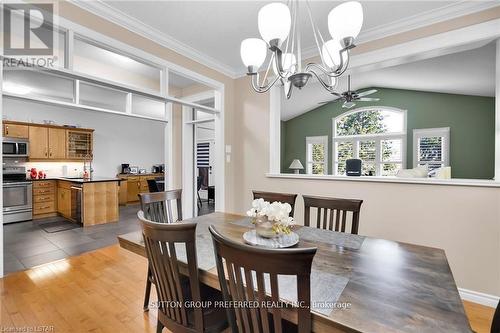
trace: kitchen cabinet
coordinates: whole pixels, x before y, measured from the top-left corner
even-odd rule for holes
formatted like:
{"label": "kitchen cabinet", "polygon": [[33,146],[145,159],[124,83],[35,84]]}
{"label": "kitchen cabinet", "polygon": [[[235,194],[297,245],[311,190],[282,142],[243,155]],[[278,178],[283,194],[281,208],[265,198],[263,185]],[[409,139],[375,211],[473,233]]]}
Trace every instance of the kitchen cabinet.
{"label": "kitchen cabinet", "polygon": [[48,180],[40,180],[38,181],[33,181],[33,219],[41,218],[56,215],[56,181]]}
{"label": "kitchen cabinet", "polygon": [[38,161],[48,161],[52,160],[63,161],[88,161],[93,159],[93,129],[75,128],[69,128],[62,126],[38,124],[8,121],[4,121],[3,128],[3,135],[9,137],[29,139],[29,160]]}
{"label": "kitchen cabinet", "polygon": [[66,155],[66,130],[58,128],[48,128],[49,159],[59,159],[57,160],[65,159]]}
{"label": "kitchen cabinet", "polygon": [[57,212],[64,217],[71,219],[71,183],[64,181],[58,181],[57,196]]}
{"label": "kitchen cabinet", "polygon": [[66,132],[67,148],[67,158],[74,160],[91,160],[93,157],[93,135],[92,131],[86,130],[73,129],[69,130],[69,128]]}
{"label": "kitchen cabinet", "polygon": [[44,127],[34,126],[29,126],[29,159],[48,159],[48,148],[49,144],[48,139],[49,141],[48,134],[48,128]]}
{"label": "kitchen cabinet", "polygon": [[123,205],[131,203],[137,203],[139,200],[138,193],[149,193],[149,187],[146,180],[151,179],[162,178],[165,176],[160,173],[156,174],[152,173],[150,174],[118,174],[117,177],[121,179],[120,190],[120,204]]}
{"label": "kitchen cabinet", "polygon": [[138,177],[128,177],[127,180],[127,194],[128,202],[135,202],[139,201],[139,199],[138,194],[142,192],[140,192],[141,187],[140,178]]}
{"label": "kitchen cabinet", "polygon": [[66,130],[62,128],[52,128],[40,126],[29,126],[29,141],[30,145],[29,150],[29,155],[30,159],[57,160],[64,160],[66,157]]}
{"label": "kitchen cabinet", "polygon": [[3,137],[20,138],[29,138],[29,126],[25,125],[9,123],[4,123],[3,128]]}

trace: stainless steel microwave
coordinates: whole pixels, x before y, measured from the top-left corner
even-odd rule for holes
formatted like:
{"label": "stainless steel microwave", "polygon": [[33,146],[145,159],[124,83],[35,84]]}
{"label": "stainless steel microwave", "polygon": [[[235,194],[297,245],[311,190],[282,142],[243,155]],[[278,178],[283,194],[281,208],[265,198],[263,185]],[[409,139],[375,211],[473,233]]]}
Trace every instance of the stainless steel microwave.
{"label": "stainless steel microwave", "polygon": [[3,153],[2,153],[4,157],[28,157],[29,153],[29,144],[27,139],[4,138],[3,139],[2,146]]}

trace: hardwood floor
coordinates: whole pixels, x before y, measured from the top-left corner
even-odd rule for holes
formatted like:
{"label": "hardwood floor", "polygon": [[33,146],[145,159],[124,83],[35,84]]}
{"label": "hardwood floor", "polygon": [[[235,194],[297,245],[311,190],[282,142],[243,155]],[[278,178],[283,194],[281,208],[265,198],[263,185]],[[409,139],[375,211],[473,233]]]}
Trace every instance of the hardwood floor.
{"label": "hardwood floor", "polygon": [[[156,311],[142,312],[142,307],[147,263],[145,259],[120,248],[118,244],[78,256],[47,264],[22,272],[12,273],[0,280],[0,327],[5,331],[11,327],[30,327],[34,329],[45,325],[50,332],[156,332]],[[464,302],[466,311],[474,330],[478,333],[488,333],[494,310],[474,303]]]}

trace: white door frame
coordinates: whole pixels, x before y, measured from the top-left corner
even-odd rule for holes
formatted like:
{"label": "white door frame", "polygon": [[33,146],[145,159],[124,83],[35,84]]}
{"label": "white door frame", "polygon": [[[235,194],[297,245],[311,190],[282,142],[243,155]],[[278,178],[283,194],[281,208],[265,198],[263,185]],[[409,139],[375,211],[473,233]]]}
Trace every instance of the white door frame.
{"label": "white door frame", "polygon": [[[182,184],[183,218],[189,218],[194,217],[197,213],[197,205],[195,205],[197,198],[194,189],[196,185],[195,170],[195,157],[195,134],[194,129],[197,122],[192,120],[192,113],[193,107],[187,106],[182,106]],[[217,112],[213,112],[214,116],[214,127],[215,154],[213,167],[215,171],[214,183],[215,189],[215,211],[224,211],[225,203],[225,170],[224,133],[223,90],[216,90],[183,97],[182,99],[186,101],[193,102],[214,98],[215,103],[214,108]]]}

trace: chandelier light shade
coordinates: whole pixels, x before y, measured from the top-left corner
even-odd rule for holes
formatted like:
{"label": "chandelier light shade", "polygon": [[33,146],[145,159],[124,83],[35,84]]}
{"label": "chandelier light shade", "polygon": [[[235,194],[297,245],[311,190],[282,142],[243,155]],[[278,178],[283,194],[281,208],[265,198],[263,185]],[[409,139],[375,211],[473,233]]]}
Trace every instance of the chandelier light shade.
{"label": "chandelier light shade", "polygon": [[330,68],[334,68],[340,64],[340,52],[342,48],[339,40],[333,40],[333,39],[328,41],[323,44],[322,51],[324,59],[325,64]]}
{"label": "chandelier light shade", "polygon": [[249,72],[255,73],[265,61],[267,53],[267,47],[266,43],[262,40],[257,38],[249,38],[242,41],[240,51],[242,61],[247,68]]}
{"label": "chandelier light shade", "polygon": [[278,46],[287,38],[290,31],[291,23],[291,16],[289,7],[282,3],[271,3],[261,8],[258,14],[258,25],[259,31],[263,39],[269,44],[274,40]]}
{"label": "chandelier light shade", "polygon": [[[262,7],[258,14],[258,28],[262,39],[254,38],[244,39],[241,44],[241,58],[247,69],[247,75],[252,76],[252,87],[256,92],[265,93],[277,82],[281,82],[288,100],[291,96],[293,87],[300,89],[306,85],[311,77],[315,77],[328,92],[339,97],[343,96],[335,91],[338,77],[342,76],[348,68],[350,50],[355,47],[355,39],[360,32],[363,21],[363,10],[360,2],[352,1],[343,3],[332,9],[328,16],[328,26],[332,39],[324,39],[314,20],[308,1],[290,0],[287,5],[280,3],[271,3]],[[301,53],[301,35],[298,16],[301,5],[306,7],[314,38],[321,61],[317,63],[308,63],[304,66]],[[258,71],[267,57],[267,49],[272,54],[262,79]],[[270,73],[274,72],[275,76],[270,78]]]}
{"label": "chandelier light shade", "polygon": [[361,4],[355,1],[351,1],[339,5],[331,10],[328,16],[328,26],[330,34],[334,40],[341,41],[345,38],[355,38],[359,35],[363,21],[363,12]]}

